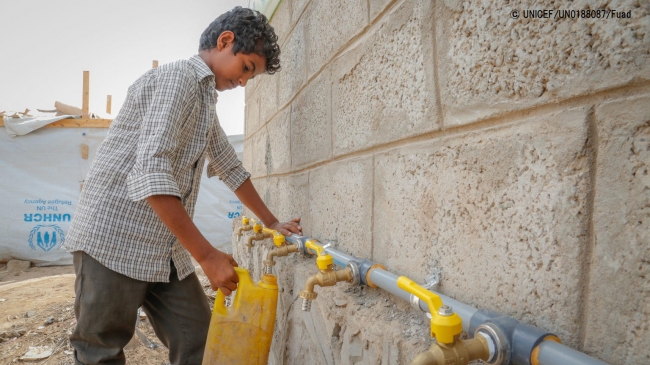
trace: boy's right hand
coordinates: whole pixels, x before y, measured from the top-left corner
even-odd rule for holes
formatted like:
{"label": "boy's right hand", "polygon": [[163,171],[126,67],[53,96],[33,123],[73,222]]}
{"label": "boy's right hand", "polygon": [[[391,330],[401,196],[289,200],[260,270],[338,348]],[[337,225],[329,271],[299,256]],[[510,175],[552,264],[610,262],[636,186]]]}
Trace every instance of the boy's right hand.
{"label": "boy's right hand", "polygon": [[231,255],[222,252],[215,249],[201,261],[199,263],[210,282],[211,286],[214,291],[221,290],[225,296],[230,295],[232,291],[236,290],[239,279],[234,269],[238,264]]}

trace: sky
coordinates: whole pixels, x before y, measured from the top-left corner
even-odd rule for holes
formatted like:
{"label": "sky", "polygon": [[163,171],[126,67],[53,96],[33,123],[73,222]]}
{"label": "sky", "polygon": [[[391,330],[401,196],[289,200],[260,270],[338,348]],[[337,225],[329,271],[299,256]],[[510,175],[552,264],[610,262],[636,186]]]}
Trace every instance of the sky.
{"label": "sky", "polygon": [[[4,0],[0,10],[3,15],[0,24],[0,111],[23,111],[26,107],[38,114],[35,109],[54,109],[55,100],[81,107],[83,78],[83,71],[90,71],[90,111],[105,113],[107,95],[112,95],[112,116],[116,115],[124,101],[128,87],[140,76],[152,67],[152,60],[158,60],[160,64],[188,58],[197,53],[199,37],[205,28],[219,15],[237,5],[248,6],[248,0],[122,0],[100,1],[76,0]],[[219,93],[217,108],[220,123],[228,135],[242,134],[244,129],[244,88]]]}

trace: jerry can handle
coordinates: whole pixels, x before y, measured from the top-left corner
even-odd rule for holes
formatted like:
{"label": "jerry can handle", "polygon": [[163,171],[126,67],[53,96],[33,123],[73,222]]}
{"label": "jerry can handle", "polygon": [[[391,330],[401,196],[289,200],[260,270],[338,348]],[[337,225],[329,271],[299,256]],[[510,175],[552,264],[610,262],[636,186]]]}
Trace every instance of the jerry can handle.
{"label": "jerry can handle", "polygon": [[[249,272],[246,268],[234,267],[235,271],[239,277],[239,281],[237,289],[242,289],[245,287],[252,287],[252,281]],[[221,290],[217,290],[214,305],[214,311],[218,311],[223,313],[227,313],[228,309],[225,305],[225,296]],[[237,290],[233,299],[232,304],[233,307],[237,307],[238,305],[242,290]]]}

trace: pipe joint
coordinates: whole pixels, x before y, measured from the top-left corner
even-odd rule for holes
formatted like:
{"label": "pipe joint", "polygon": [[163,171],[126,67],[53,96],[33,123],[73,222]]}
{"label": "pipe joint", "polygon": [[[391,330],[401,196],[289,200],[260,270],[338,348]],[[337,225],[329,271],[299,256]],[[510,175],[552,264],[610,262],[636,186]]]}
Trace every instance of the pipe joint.
{"label": "pipe joint", "polygon": [[537,346],[549,336],[557,337],[556,335],[521,322],[512,317],[491,310],[481,309],[476,312],[470,320],[470,332],[477,332],[484,325],[488,325],[501,331],[504,341],[507,342],[510,354],[510,361],[515,364],[524,365],[532,365],[533,352]]}

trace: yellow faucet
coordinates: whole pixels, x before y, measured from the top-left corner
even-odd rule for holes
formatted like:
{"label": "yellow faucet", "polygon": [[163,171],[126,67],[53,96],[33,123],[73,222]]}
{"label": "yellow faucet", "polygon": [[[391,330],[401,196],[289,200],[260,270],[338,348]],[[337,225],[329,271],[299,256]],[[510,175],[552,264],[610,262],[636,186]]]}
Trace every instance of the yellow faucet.
{"label": "yellow faucet", "polygon": [[240,241],[243,234],[243,231],[248,231],[254,228],[251,224],[250,226],[250,221],[248,217],[244,216],[242,216],[242,227],[239,227],[236,234],[238,238],[236,240]]}
{"label": "yellow faucet", "polygon": [[467,365],[470,361],[481,360],[488,361],[490,357],[490,350],[487,338],[479,335],[467,340],[462,340],[458,337],[462,331],[462,319],[455,313],[451,307],[444,305],[438,295],[424,288],[405,276],[400,276],[397,281],[398,287],[414,295],[427,304],[431,315],[431,321],[430,325],[431,337],[436,339],[428,351],[421,353],[412,361],[410,365]]}
{"label": "yellow faucet", "polygon": [[313,250],[317,255],[316,262],[320,272],[317,274],[308,278],[305,283],[305,288],[300,292],[299,296],[303,299],[302,308],[303,311],[310,311],[312,300],[316,299],[317,295],[313,288],[317,285],[322,287],[329,286],[333,286],[342,281],[352,281],[353,277],[351,269],[347,267],[340,270],[334,270],[334,264],[332,256],[326,253],[323,247],[319,245],[317,245],[315,240],[308,240],[305,244],[305,248],[308,250]]}

